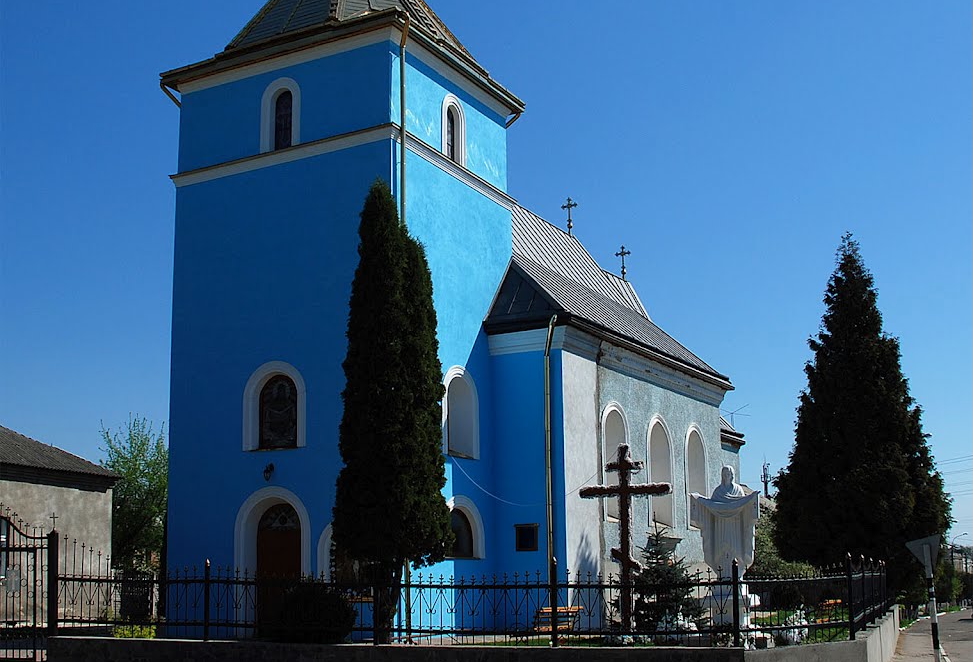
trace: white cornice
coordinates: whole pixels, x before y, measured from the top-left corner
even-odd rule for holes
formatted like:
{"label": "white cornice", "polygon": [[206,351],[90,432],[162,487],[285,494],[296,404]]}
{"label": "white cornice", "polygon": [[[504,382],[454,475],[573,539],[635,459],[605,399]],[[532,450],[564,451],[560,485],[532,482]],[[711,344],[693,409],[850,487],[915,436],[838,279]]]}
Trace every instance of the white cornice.
{"label": "white cornice", "polygon": [[224,163],[176,174],[170,176],[177,187],[190,185],[226,177],[350,148],[383,140],[397,139],[398,129],[390,123],[334,137],[318,140],[284,149],[251,156]]}
{"label": "white cornice", "polygon": [[388,26],[387,28],[368,32],[269,58],[182,83],[178,87],[180,94],[188,94],[289,67],[386,41],[392,41],[397,31]]}
{"label": "white cornice", "polygon": [[[327,57],[384,42],[391,42],[397,53],[401,33],[397,28],[389,26],[337,40],[267,58],[205,76],[179,84],[178,91],[182,94],[188,94]],[[497,114],[505,119],[510,113],[509,108],[446,63],[418,41],[412,40],[407,43],[407,51],[442,76]]]}
{"label": "white cornice", "polygon": [[[170,176],[176,187],[183,187],[295,161],[389,139],[399,142],[399,130],[396,124],[389,123],[358,131],[232,161],[176,174]],[[516,200],[503,191],[448,158],[440,152],[409,133],[408,144],[410,152],[422,158],[507,210],[516,205]]]}
{"label": "white cornice", "polygon": [[[720,388],[605,341],[581,330],[562,326],[555,329],[552,345],[552,349],[564,350],[595,361],[601,351],[600,366],[656,385],[717,407],[722,401],[726,391]],[[543,352],[546,341],[547,328],[529,330],[488,336],[489,351],[492,356],[531,352]]]}

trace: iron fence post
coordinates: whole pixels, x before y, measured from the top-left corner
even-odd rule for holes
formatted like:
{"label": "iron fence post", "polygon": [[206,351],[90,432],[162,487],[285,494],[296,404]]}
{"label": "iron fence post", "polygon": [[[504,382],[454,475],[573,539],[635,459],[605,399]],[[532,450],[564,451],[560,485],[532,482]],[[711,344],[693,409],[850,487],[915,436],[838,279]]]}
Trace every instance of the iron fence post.
{"label": "iron fence post", "polygon": [[732,587],[733,631],[734,647],[741,647],[741,632],[740,597],[739,567],[736,558],[732,563],[732,571],[731,575],[732,581]]}
{"label": "iron fence post", "polygon": [[206,559],[204,569],[204,606],[203,629],[203,641],[209,641],[210,617],[210,591],[211,569],[211,564],[210,559]]}
{"label": "iron fence post", "polygon": [[864,555],[862,554],[860,558],[861,584],[861,597],[862,605],[863,627],[869,620],[872,607],[870,597],[866,594],[868,593],[866,585],[866,564]]}
{"label": "iron fence post", "polygon": [[847,597],[846,604],[848,617],[849,631],[849,639],[854,641],[856,633],[856,623],[854,607],[853,592],[853,575],[851,557],[850,553],[846,553],[846,583]]}
{"label": "iron fence post", "polygon": [[47,536],[47,584],[48,588],[47,603],[47,636],[56,636],[58,627],[58,607],[59,585],[58,573],[59,545],[59,533],[53,529]]}
{"label": "iron fence post", "polygon": [[552,627],[551,632],[551,646],[556,649],[559,645],[558,638],[558,604],[557,581],[557,561],[553,554],[550,558],[550,566],[549,570],[550,578],[549,590],[550,594],[551,618]]}

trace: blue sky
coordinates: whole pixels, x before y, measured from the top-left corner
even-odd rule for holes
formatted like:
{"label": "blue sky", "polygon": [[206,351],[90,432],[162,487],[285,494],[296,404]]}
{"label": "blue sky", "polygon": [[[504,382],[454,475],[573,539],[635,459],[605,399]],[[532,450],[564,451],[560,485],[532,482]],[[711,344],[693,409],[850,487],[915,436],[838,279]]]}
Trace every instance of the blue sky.
{"label": "blue sky", "polygon": [[[575,232],[606,269],[618,267],[614,254],[622,243],[631,251],[628,274],[657,323],[735,382],[724,406],[747,436],[741,478],[755,487],[765,458],[774,473],[787,463],[809,336],[818,330],[824,291],[842,232],[853,231],[876,281],[886,330],[901,340],[903,369],[924,412],[924,428],[954,496],[954,534],[973,532],[971,343],[971,10],[969,2],[630,2],[604,9],[589,2],[432,0],[431,5],[494,78],[527,102],[527,112],[509,131],[509,189],[522,204],[557,223],[566,195],[577,200]],[[259,8],[262,0],[19,3],[0,0],[0,424],[97,461],[100,423],[117,428],[135,411],[159,423],[167,420],[174,189],[167,176],[175,171],[178,112],[158,88],[159,72],[206,58],[221,49]]]}

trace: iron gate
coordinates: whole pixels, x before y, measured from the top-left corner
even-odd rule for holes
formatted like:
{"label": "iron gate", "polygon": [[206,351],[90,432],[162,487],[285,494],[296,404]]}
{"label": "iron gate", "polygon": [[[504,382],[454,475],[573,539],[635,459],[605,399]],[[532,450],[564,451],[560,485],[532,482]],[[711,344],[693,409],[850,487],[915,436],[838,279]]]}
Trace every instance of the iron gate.
{"label": "iron gate", "polygon": [[58,540],[56,531],[46,535],[38,531],[33,535],[27,533],[8,517],[0,516],[0,657],[10,659],[40,660],[45,658],[46,638],[52,616],[56,624],[57,605],[57,590],[48,591],[49,587],[56,587],[56,564]]}

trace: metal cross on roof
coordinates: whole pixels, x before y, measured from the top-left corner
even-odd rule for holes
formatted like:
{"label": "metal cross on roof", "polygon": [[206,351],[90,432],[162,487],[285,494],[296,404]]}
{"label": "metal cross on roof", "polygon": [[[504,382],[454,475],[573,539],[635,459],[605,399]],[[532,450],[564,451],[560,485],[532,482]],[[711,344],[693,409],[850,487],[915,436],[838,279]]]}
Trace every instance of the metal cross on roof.
{"label": "metal cross on roof", "polygon": [[615,257],[621,257],[621,276],[623,280],[626,280],[626,274],[627,272],[625,262],[625,257],[632,254],[631,252],[626,250],[623,244],[620,251],[615,253]]}
{"label": "metal cross on roof", "polygon": [[573,224],[571,210],[579,205],[573,201],[571,197],[568,197],[566,203],[560,207],[563,209],[566,209],[568,214],[567,226],[569,237],[572,233]]}
{"label": "metal cross on roof", "polygon": [[632,593],[633,585],[632,571],[638,571],[643,566],[632,556],[631,543],[631,531],[632,523],[631,500],[634,496],[663,495],[671,493],[671,484],[664,483],[630,484],[631,475],[641,470],[644,464],[640,461],[632,461],[628,444],[618,444],[617,459],[605,466],[606,470],[619,473],[618,485],[583,487],[578,494],[583,498],[595,498],[618,497],[619,501],[620,536],[620,547],[611,549],[611,557],[621,565],[621,587],[620,600],[621,624],[624,629],[631,629],[632,622],[633,597]]}

